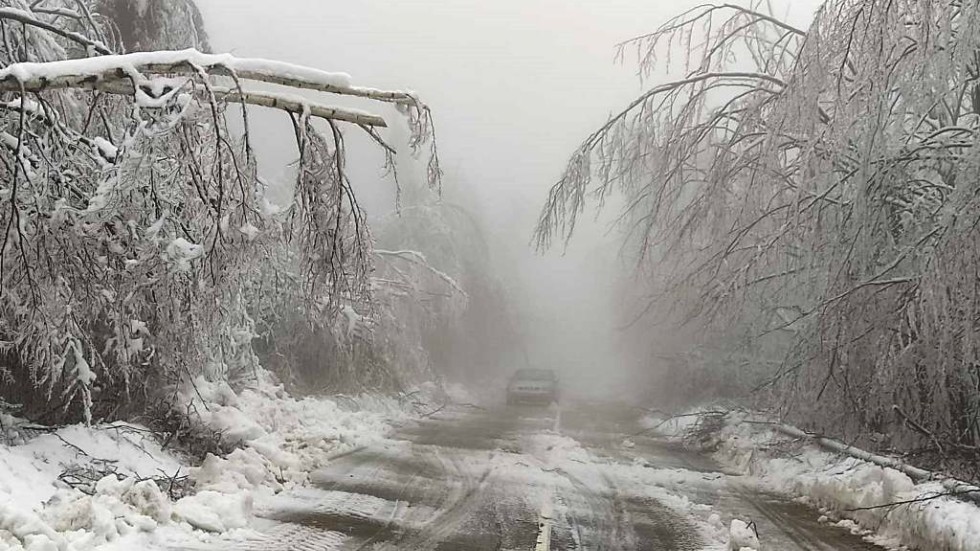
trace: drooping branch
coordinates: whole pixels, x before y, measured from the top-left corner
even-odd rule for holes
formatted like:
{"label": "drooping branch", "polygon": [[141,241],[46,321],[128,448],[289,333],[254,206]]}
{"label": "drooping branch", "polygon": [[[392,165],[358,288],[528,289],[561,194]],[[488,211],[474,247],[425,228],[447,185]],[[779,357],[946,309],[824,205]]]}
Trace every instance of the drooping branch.
{"label": "drooping branch", "polygon": [[113,53],[102,43],[91,39],[81,34],[61,28],[57,26],[34,17],[28,12],[12,8],[0,8],[0,19],[5,19],[14,21],[50,32],[92,49],[100,54],[109,55]]}
{"label": "drooping branch", "polygon": [[[680,331],[699,330],[696,347],[710,351],[714,377],[745,377],[746,393],[760,380],[779,381],[779,404],[824,426],[844,424],[852,435],[894,431],[909,448],[926,434],[943,444],[939,452],[975,454],[980,442],[980,397],[973,383],[980,360],[977,272],[980,231],[980,195],[977,191],[978,131],[977,53],[980,49],[980,14],[963,3],[923,3],[912,0],[832,1],[825,5],[805,32],[764,13],[727,4],[700,6],[673,19],[654,32],[620,45],[636,48],[640,76],[652,76],[665,49],[684,62],[684,78],[652,88],[615,114],[576,149],[543,207],[535,236],[540,247],[548,247],[556,236],[571,237],[577,218],[592,201],[599,209],[611,192],[624,197],[616,219],[622,230],[622,250],[637,269],[629,284],[647,308],[629,323],[631,331],[645,331],[659,322],[673,323]],[[894,401],[922,422],[918,431],[892,422]],[[744,367],[723,372],[734,355],[744,359]]]}
{"label": "drooping branch", "polygon": [[432,266],[427,260],[423,254],[417,251],[406,250],[394,251],[376,249],[373,251],[377,256],[383,257],[397,259],[419,266],[431,273],[443,281],[457,293],[465,298],[467,294],[462,287],[454,278]]}

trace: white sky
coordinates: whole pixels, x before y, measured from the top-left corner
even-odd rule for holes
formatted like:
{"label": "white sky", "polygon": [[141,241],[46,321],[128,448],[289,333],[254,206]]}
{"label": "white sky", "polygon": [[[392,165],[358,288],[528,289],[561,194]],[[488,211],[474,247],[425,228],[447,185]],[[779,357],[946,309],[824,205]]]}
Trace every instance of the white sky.
{"label": "white sky", "polygon": [[[528,309],[539,319],[567,325],[548,340],[550,350],[561,340],[583,341],[593,332],[609,332],[612,324],[608,306],[608,281],[598,260],[615,257],[599,250],[606,243],[596,228],[568,253],[575,258],[536,258],[526,248],[536,215],[552,183],[558,178],[568,157],[585,136],[642,89],[632,67],[615,65],[614,44],[656,28],[662,21],[702,1],[612,0],[331,0],[199,0],[215,49],[243,56],[267,57],[351,74],[358,85],[415,90],[434,109],[447,188],[465,187],[481,206],[483,219],[498,242],[511,244],[498,253],[518,265]],[[819,3],[814,0],[775,0],[776,13],[788,14],[791,21],[804,27]],[[391,195],[371,185],[372,167],[361,191],[370,210],[391,210]],[[578,361],[598,355],[593,345],[588,355],[566,346],[564,356],[550,361]],[[279,122],[281,132],[271,149],[292,139],[287,124]],[[276,163],[280,165],[296,153],[279,149]],[[581,322],[583,310],[605,322]],[[351,161],[370,164],[363,155],[355,151]]]}

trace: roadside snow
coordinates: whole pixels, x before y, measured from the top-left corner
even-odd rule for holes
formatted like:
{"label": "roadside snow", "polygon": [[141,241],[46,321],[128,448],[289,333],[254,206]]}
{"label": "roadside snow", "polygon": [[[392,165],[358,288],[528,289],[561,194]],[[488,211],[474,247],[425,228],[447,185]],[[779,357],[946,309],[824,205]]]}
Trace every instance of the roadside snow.
{"label": "roadside snow", "polygon": [[335,456],[383,439],[390,432],[390,423],[407,418],[411,414],[396,399],[368,396],[346,398],[343,404],[337,399],[307,397],[299,400],[291,396],[266,373],[260,372],[258,380],[237,394],[225,382],[209,382],[200,377],[182,393],[184,402],[197,411],[204,426],[221,433],[221,439],[227,444],[240,447],[225,457],[209,455],[201,465],[191,471],[199,488],[227,493],[243,490],[279,491],[308,483],[310,474]]}
{"label": "roadside snow", "polygon": [[[178,473],[182,461],[160,447],[144,427],[121,423],[93,427],[71,426],[40,434],[23,420],[3,414],[4,439],[13,445],[0,445],[0,549],[77,550],[100,548],[111,542],[126,541],[127,548],[140,548],[148,532],[171,520],[170,501],[155,482],[145,478],[153,476],[172,476]],[[89,493],[70,487],[63,480],[72,482]]]}
{"label": "roadside snow", "polygon": [[980,507],[945,496],[947,492],[938,482],[916,483],[906,475],[894,469],[881,467],[861,460],[827,452],[809,443],[796,441],[773,430],[767,424],[747,423],[745,414],[730,414],[713,444],[717,444],[715,459],[753,477],[763,487],[802,499],[819,508],[824,515],[821,520],[839,525],[885,546],[909,546],[919,549],[954,551],[980,551]]}
{"label": "roadside snow", "polygon": [[224,535],[231,540],[255,536],[240,531],[251,524],[254,508],[267,507],[282,492],[300,489],[309,483],[311,474],[337,456],[382,440],[390,433],[392,424],[409,418],[412,414],[408,407],[393,398],[377,396],[294,398],[267,372],[259,370],[254,381],[237,394],[226,382],[209,382],[201,376],[182,390],[181,399],[185,406],[198,412],[202,426],[220,433],[223,443],[237,447],[224,457],[209,454],[200,465],[188,470],[198,494],[180,499],[174,506],[174,516],[201,530]]}
{"label": "roadside snow", "polygon": [[[308,484],[310,474],[336,456],[384,438],[393,423],[410,417],[410,410],[393,398],[369,396],[295,399],[262,370],[256,382],[236,394],[228,385],[199,379],[181,391],[182,406],[198,411],[202,427],[219,432],[224,443],[236,448],[224,457],[210,455],[198,466],[189,468],[187,460],[161,448],[150,431],[139,425],[119,423],[89,427],[78,425],[49,431],[8,415],[0,415],[4,445],[0,443],[0,550],[84,551],[91,549],[152,549],[170,545],[198,546],[203,543],[228,543],[259,537],[251,528],[255,503],[275,498],[278,493]],[[172,501],[151,477],[169,478],[187,474],[196,493]],[[71,480],[77,488],[70,487],[63,480]]]}

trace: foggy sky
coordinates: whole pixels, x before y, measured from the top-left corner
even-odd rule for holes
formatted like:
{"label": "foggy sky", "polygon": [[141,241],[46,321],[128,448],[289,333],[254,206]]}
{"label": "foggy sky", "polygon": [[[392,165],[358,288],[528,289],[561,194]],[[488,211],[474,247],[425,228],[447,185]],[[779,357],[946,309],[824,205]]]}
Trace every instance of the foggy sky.
{"label": "foggy sky", "polygon": [[[415,90],[434,111],[448,195],[459,188],[478,205],[499,259],[515,270],[511,280],[530,321],[532,363],[578,368],[613,362],[615,318],[609,293],[616,260],[614,240],[605,235],[605,224],[586,225],[564,258],[558,253],[537,257],[527,246],[538,210],[570,154],[589,133],[643,89],[632,66],[614,65],[614,44],[654,29],[664,20],[702,2],[698,0],[361,0],[340,2],[332,0],[199,0],[214,49],[242,56],[266,57],[352,74],[357,85]],[[358,191],[373,216],[392,210],[391,185],[373,181],[379,173],[378,158],[352,150],[350,163],[367,175]],[[263,123],[279,125],[267,146],[276,165],[290,161],[296,152],[276,145],[292,140],[287,122],[261,114]],[[813,0],[773,3],[796,24],[805,26],[818,3]]]}

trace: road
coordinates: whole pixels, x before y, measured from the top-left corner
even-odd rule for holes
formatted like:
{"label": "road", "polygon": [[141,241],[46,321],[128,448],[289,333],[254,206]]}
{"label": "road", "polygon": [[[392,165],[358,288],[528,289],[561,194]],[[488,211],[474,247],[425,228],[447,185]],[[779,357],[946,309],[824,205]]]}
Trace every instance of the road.
{"label": "road", "polygon": [[446,412],[400,430],[389,441],[339,457],[313,476],[314,487],[287,495],[262,509],[264,537],[237,547],[258,550],[608,550],[681,551],[725,549],[725,527],[732,518],[756,521],[764,549],[785,551],[880,550],[843,529],[816,522],[820,513],[782,497],[757,493],[738,475],[724,473],[718,465],[669,441],[641,433],[636,413],[627,408],[573,403],[559,408],[506,407]]}

